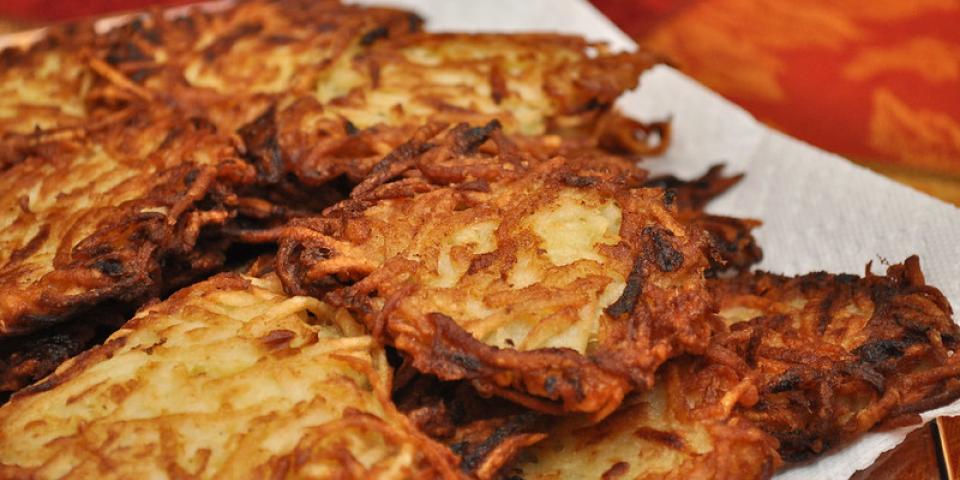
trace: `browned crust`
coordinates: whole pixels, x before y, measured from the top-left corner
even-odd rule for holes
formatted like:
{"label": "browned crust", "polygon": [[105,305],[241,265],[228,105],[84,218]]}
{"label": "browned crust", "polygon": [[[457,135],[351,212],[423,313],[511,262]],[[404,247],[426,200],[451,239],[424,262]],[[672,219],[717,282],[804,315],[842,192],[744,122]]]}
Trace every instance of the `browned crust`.
{"label": "browned crust", "polygon": [[724,165],[720,164],[711,167],[700,177],[687,181],[671,175],[660,176],[647,179],[645,186],[664,188],[668,199],[677,206],[679,219],[690,227],[708,232],[712,250],[707,254],[712,266],[707,272],[708,276],[713,277],[724,272],[745,272],[763,258],[763,251],[752,234],[752,230],[760,226],[761,221],[707,213],[704,209],[712,200],[726,192],[740,182],[744,175],[740,174],[729,176],[723,175]]}
{"label": "browned crust", "polygon": [[[393,398],[399,410],[404,413],[418,430],[449,447],[460,459],[459,467],[462,471],[482,480],[500,477],[501,470],[523,449],[545,438],[546,427],[555,419],[544,414],[526,409],[506,400],[495,397],[484,397],[467,382],[442,382],[434,377],[417,373],[406,360],[399,368]],[[412,374],[406,384],[400,385],[399,381]]]}
{"label": "browned crust", "polygon": [[[378,164],[371,175],[352,192],[352,199],[332,207],[322,217],[296,222],[282,230],[277,270],[289,292],[319,295],[327,292],[329,300],[349,307],[366,322],[373,332],[411,356],[412,366],[446,380],[470,379],[479,391],[502,396],[534,409],[554,413],[575,411],[592,412],[601,417],[611,412],[630,389],[650,387],[655,369],[668,358],[682,351],[703,351],[709,330],[707,314],[710,302],[702,290],[703,246],[696,232],[677,233],[678,224],[668,227],[657,224],[670,216],[657,189],[632,189],[625,186],[629,165],[561,159],[541,163],[524,155],[491,124],[481,127],[458,126],[437,137],[437,128],[429,126]],[[416,266],[401,258],[388,259],[381,265],[365,260],[362,253],[367,228],[362,213],[389,192],[388,198],[408,198],[411,218],[443,217],[447,204],[456,211],[457,198],[466,205],[482,208],[483,202],[456,188],[459,184],[486,180],[490,191],[529,191],[527,198],[501,212],[501,225],[518,225],[527,209],[546,203],[564,188],[582,188],[615,200],[624,211],[619,244],[610,246],[606,256],[634,266],[629,286],[602,323],[599,343],[588,357],[568,349],[513,350],[486,346],[461,328],[456,320],[435,312],[418,312],[407,300],[418,296],[419,285],[402,281]],[[516,238],[499,237],[495,258],[474,259],[486,265],[486,271],[508,272],[515,261]],[[430,199],[418,205],[418,192],[432,191]],[[410,233],[397,233],[398,242]],[[344,289],[338,286],[358,282]],[[375,308],[375,300],[385,304]]]}
{"label": "browned crust", "polygon": [[[83,352],[65,363],[61,364],[54,373],[46,377],[42,381],[21,389],[13,395],[13,399],[49,390],[69,380],[90,367],[111,357],[112,353],[123,346],[126,337],[118,336],[104,344]],[[189,301],[191,296],[201,295],[205,292],[220,290],[241,289],[249,287],[249,281],[235,273],[222,273],[203,282],[178,291],[162,303],[152,307],[152,312],[159,314],[168,314],[179,311]],[[124,327],[128,329],[135,329],[148,316],[138,316],[127,322]]]}
{"label": "browned crust", "polygon": [[[144,112],[100,133],[92,131],[83,142],[59,142],[49,157],[33,157],[7,171],[14,191],[30,191],[38,173],[48,162],[72,169],[110,168],[88,152],[102,150],[117,166],[140,162],[146,167],[104,195],[95,182],[84,185],[63,185],[70,202],[107,198],[75,212],[70,205],[55,205],[43,213],[39,234],[21,241],[22,246],[14,250],[0,270],[0,337],[16,337],[41,331],[35,337],[48,346],[36,350],[29,342],[7,341],[11,348],[3,376],[9,380],[3,388],[14,390],[47,374],[58,360],[89,344],[90,332],[104,323],[91,319],[89,328],[78,326],[68,330],[78,335],[74,341],[58,340],[57,324],[83,313],[97,317],[97,309],[110,304],[109,310],[127,313],[136,309],[141,303],[215,271],[224,263],[225,242],[211,231],[225,224],[235,213],[236,198],[230,186],[249,182],[252,177],[247,166],[235,160],[231,146],[204,122]],[[11,228],[29,229],[36,219],[26,202]],[[141,159],[139,151],[155,141],[150,136],[169,127],[160,146]],[[50,264],[42,263],[39,251],[57,250]],[[39,269],[43,274],[34,281],[24,283],[24,277]],[[50,341],[67,348],[71,353],[57,354]],[[113,205],[113,191],[130,199]],[[34,354],[43,351],[50,353],[43,362]],[[58,180],[44,179],[45,190]],[[39,362],[25,362],[30,356]],[[47,233],[56,227],[54,237]]]}
{"label": "browned crust", "polygon": [[[952,309],[940,291],[925,283],[916,255],[899,264],[888,267],[886,275],[873,275],[868,268],[864,277],[816,273],[790,278],[767,273],[745,274],[730,280],[715,280],[711,285],[722,308],[746,307],[760,313],[748,321],[731,325],[730,331],[717,337],[708,355],[752,381],[757,397],[740,404],[739,413],[779,439],[782,458],[791,462],[807,460],[846,443],[871,429],[897,426],[917,421],[917,413],[940,406],[960,397],[960,362],[954,353],[960,345],[960,328],[951,320]],[[798,308],[798,299],[806,303]]]}

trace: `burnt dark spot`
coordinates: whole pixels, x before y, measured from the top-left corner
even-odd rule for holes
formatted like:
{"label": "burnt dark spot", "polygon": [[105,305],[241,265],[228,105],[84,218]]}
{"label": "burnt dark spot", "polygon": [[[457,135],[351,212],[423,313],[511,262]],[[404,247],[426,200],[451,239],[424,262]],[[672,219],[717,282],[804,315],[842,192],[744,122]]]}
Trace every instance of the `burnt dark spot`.
{"label": "burnt dark spot", "polygon": [[527,429],[529,425],[535,422],[537,418],[537,414],[528,413],[512,417],[507,423],[495,429],[493,433],[481,442],[477,444],[475,448],[471,449],[469,444],[462,446],[460,450],[462,460],[461,465],[461,469],[467,472],[472,472],[483,463],[483,460],[500,445],[511,437]]}
{"label": "burnt dark spot", "polygon": [[583,176],[568,174],[563,176],[562,180],[564,184],[571,187],[580,188],[593,186],[600,182],[600,178],[593,176]]}
{"label": "burnt dark spot", "polygon": [[192,185],[193,183],[197,178],[200,172],[196,169],[194,169],[190,171],[184,176],[184,184],[187,185]]}
{"label": "burnt dark spot", "polygon": [[105,59],[108,63],[115,66],[122,63],[147,60],[149,57],[132,42],[127,42],[115,45],[108,51]]}
{"label": "burnt dark spot", "polygon": [[669,239],[673,234],[668,231],[653,227],[645,227],[643,233],[651,239],[654,251],[656,264],[662,272],[673,272],[682,266],[684,259],[683,255],[675,249]]}
{"label": "burnt dark spot", "polygon": [[480,370],[481,364],[478,360],[470,356],[459,353],[453,353],[448,356],[448,359],[455,364],[470,372],[475,372]]}
{"label": "burnt dark spot", "polygon": [[41,327],[55,324],[60,322],[62,319],[55,316],[38,314],[29,314],[22,317],[22,322],[25,326],[30,324],[31,328],[36,327]]}
{"label": "burnt dark spot", "polygon": [[547,393],[551,395],[555,393],[556,383],[557,385],[557,379],[553,376],[548,376],[544,383],[544,388]]}
{"label": "burnt dark spot", "polygon": [[483,126],[464,129],[458,134],[458,146],[461,153],[468,153],[473,151],[488,139],[492,132],[501,128],[501,123],[495,119]]}
{"label": "burnt dark spot", "polygon": [[113,259],[103,259],[95,262],[93,268],[109,276],[117,276],[123,273],[124,270],[123,265],[120,261]]}
{"label": "burnt dark spot", "polygon": [[798,372],[792,370],[788,370],[778,379],[771,385],[769,386],[767,390],[772,393],[779,393],[794,390],[799,386],[802,380]]}
{"label": "burnt dark spot", "polygon": [[663,205],[668,207],[672,205],[674,202],[677,194],[675,189],[671,188],[664,189],[663,198]]}
{"label": "burnt dark spot", "polygon": [[879,363],[891,358],[897,358],[902,356],[907,345],[903,341],[897,340],[880,340],[862,345],[853,351],[857,354],[860,360],[865,363]]}
{"label": "burnt dark spot", "polygon": [[147,40],[150,43],[154,45],[160,45],[162,42],[162,36],[158,30],[154,29],[143,30],[142,34],[143,38]]}
{"label": "burnt dark spot", "polygon": [[361,37],[360,44],[364,46],[369,46],[378,40],[387,38],[389,35],[389,30],[385,27],[381,26],[371,30],[366,33]]}
{"label": "burnt dark spot", "polygon": [[352,136],[356,135],[360,130],[350,121],[345,119],[344,123],[344,127],[345,131],[348,135]]}
{"label": "burnt dark spot", "polygon": [[792,463],[798,463],[809,459],[830,448],[832,443],[827,440],[820,438],[815,434],[810,433],[803,431],[792,431],[788,432],[776,432],[774,435],[780,443],[779,453],[785,462]]}
{"label": "burnt dark spot", "polygon": [[415,14],[411,13],[407,15],[407,24],[408,32],[412,33],[420,31],[424,22],[422,18]]}
{"label": "burnt dark spot", "polygon": [[468,449],[471,444],[467,441],[460,441],[462,442],[457,442],[451,445],[450,444],[450,448],[453,453],[458,456],[462,456]]}
{"label": "burnt dark spot", "polygon": [[856,283],[860,279],[857,275],[847,274],[839,274],[834,278],[837,282],[842,284],[849,285]]}
{"label": "burnt dark spot", "polygon": [[746,346],[744,358],[746,363],[752,368],[756,368],[757,364],[757,352],[762,342],[762,330],[757,330],[752,333]]}
{"label": "burnt dark spot", "polygon": [[595,97],[594,97],[581,106],[580,111],[585,112],[602,109],[607,107],[607,104],[601,102]]}
{"label": "burnt dark spot", "polygon": [[192,128],[198,131],[204,131],[214,133],[217,131],[217,127],[213,122],[206,118],[199,116],[193,116],[188,119]]}
{"label": "burnt dark spot", "polygon": [[617,318],[632,311],[642,290],[642,282],[644,274],[643,270],[642,259],[638,257],[635,261],[631,271],[628,277],[623,291],[620,297],[615,302],[605,309],[605,312],[612,317]]}
{"label": "burnt dark spot", "polygon": [[284,173],[284,167],[282,154],[277,137],[277,129],[275,117],[275,106],[271,106],[264,113],[248,124],[241,127],[238,132],[246,147],[245,159],[254,165],[260,177],[271,183],[278,183]]}

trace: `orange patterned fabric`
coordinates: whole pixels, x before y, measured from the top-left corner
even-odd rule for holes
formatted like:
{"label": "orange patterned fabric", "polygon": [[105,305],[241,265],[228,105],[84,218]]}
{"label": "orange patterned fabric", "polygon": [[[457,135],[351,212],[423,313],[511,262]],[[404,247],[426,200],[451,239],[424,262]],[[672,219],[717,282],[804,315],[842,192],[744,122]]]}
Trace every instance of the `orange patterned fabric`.
{"label": "orange patterned fabric", "polygon": [[[759,119],[794,136],[856,160],[956,175],[960,173],[960,0],[719,0],[595,0],[596,5],[628,32],[653,49],[664,54],[685,72],[752,112]],[[650,15],[660,15],[661,21],[651,22]]]}

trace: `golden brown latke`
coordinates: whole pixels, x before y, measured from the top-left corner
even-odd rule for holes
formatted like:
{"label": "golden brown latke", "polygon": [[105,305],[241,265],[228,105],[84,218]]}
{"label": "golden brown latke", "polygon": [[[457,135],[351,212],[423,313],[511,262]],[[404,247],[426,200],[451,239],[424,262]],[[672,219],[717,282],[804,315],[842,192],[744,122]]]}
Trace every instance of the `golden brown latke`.
{"label": "golden brown latke", "polygon": [[950,318],[951,309],[940,292],[925,284],[916,256],[889,268],[885,277],[868,273],[863,277],[817,273],[791,278],[764,273],[742,274],[736,278],[710,280],[711,290],[717,295],[723,322],[704,356],[687,356],[671,360],[660,370],[654,390],[629,397],[617,411],[599,424],[571,416],[542,431],[547,438],[519,454],[516,461],[500,473],[528,479],[600,478],[766,478],[782,463],[803,461],[837,447],[874,428],[900,425],[914,420],[918,412],[940,406],[960,397],[960,363],[955,356],[960,329]]}
{"label": "golden brown latke", "polygon": [[[48,156],[35,156],[18,163],[0,177],[0,260],[0,337],[19,336],[49,328],[78,313],[100,306],[121,305],[134,309],[142,300],[216,270],[223,262],[223,242],[207,235],[209,228],[226,223],[238,201],[225,185],[253,179],[252,169],[236,160],[232,145],[201,120],[182,118],[172,114],[144,112],[110,128],[89,133],[82,139],[58,142]],[[49,372],[39,368],[19,377],[33,380]],[[0,374],[9,383],[8,371]]]}
{"label": "golden brown latke", "polygon": [[101,78],[90,94],[90,101],[98,106],[112,108],[129,103],[158,102],[172,105],[190,114],[209,118],[221,131],[232,132],[274,104],[303,96],[313,96],[318,89],[333,88],[340,84],[337,73],[353,57],[360,54],[374,41],[419,30],[422,21],[412,13],[395,9],[344,5],[337,1],[243,1],[225,10],[213,13],[194,8],[186,15],[171,18],[159,11],[114,29],[98,39],[98,52],[89,64]]}
{"label": "golden brown latke", "polygon": [[[379,124],[396,125],[422,124],[428,121],[481,124],[497,118],[507,132],[532,135],[554,132],[590,135],[600,118],[611,109],[614,100],[624,92],[636,86],[640,74],[655,63],[655,58],[646,52],[610,53],[604,44],[592,44],[579,37],[554,34],[471,34],[422,32],[374,43],[366,54],[352,59],[352,77],[336,91],[318,95],[318,100],[329,103],[327,108],[362,129]],[[640,139],[635,138],[632,145],[639,145]]]}
{"label": "golden brown latke", "polygon": [[[635,87],[639,74],[657,60],[646,52],[610,53],[603,44],[591,44],[578,37],[548,34],[436,34],[420,32],[421,21],[415,14],[401,10],[305,0],[301,1],[247,1],[212,14],[195,7],[184,16],[170,16],[159,11],[138,17],[99,36],[86,23],[54,30],[50,37],[26,52],[10,48],[2,55],[8,71],[0,80],[10,91],[0,109],[0,118],[20,103],[15,128],[1,128],[5,133],[32,134],[35,127],[52,136],[61,128],[77,126],[78,120],[108,122],[125,113],[130,105],[160,103],[212,121],[223,132],[232,132],[272,108],[281,112],[294,103],[314,103],[308,116],[280,136],[308,137],[284,150],[284,156],[309,162],[297,172],[324,171],[321,151],[338,142],[357,143],[344,137],[376,126],[405,129],[401,135],[385,132],[386,140],[371,140],[366,148],[377,148],[390,139],[401,138],[427,120],[480,122],[498,118],[510,132],[533,134],[552,132],[562,135],[566,143],[582,137],[594,146],[634,153],[654,153],[665,148],[667,128],[664,124],[643,125],[612,112],[612,102],[624,91]],[[34,122],[25,109],[42,113],[43,119]],[[5,150],[16,146],[4,141]]]}
{"label": "golden brown latke", "polygon": [[14,47],[0,50],[0,172],[21,161],[46,143],[74,135],[74,128],[93,123],[88,114],[84,99],[94,78],[87,68],[82,54],[92,45],[93,31],[89,25],[71,24],[49,30],[44,39],[27,48]]}
{"label": "golden brown latke", "polygon": [[482,393],[499,395],[538,410],[555,413],[590,412],[601,418],[613,410],[629,390],[651,387],[655,370],[665,360],[684,351],[702,351],[709,336],[709,297],[705,289],[705,239],[696,231],[685,230],[665,205],[661,189],[626,187],[637,170],[616,164],[558,158],[543,163],[524,155],[493,124],[475,128],[460,125],[438,135],[439,127],[428,127],[381,161],[345,201],[327,210],[323,216],[296,220],[282,230],[277,270],[289,292],[322,295],[350,308],[374,331],[410,357],[413,367],[446,380],[467,379]]}
{"label": "golden brown latke", "polygon": [[739,401],[736,414],[750,420],[779,440],[781,454],[788,463],[806,460],[845,443],[874,428],[899,425],[917,420],[917,413],[951,402],[960,396],[960,360],[955,353],[960,345],[960,328],[951,320],[952,309],[940,291],[926,284],[915,255],[901,264],[890,266],[885,276],[871,274],[868,267],[864,277],[815,273],[792,278],[765,273],[744,274],[732,279],[711,281],[710,285],[718,300],[722,319],[729,325],[729,331],[715,337],[706,355],[750,384]]}
{"label": "golden brown latke", "polygon": [[454,455],[415,430],[390,402],[390,372],[383,349],[349,315],[311,298],[285,296],[275,276],[260,279],[225,273],[178,292],[168,300],[144,309],[103,345],[68,361],[46,380],[21,391],[0,410],[0,475],[6,478],[133,478],[178,477],[205,478],[460,478]]}
{"label": "golden brown latke", "polygon": [[343,174],[358,182],[381,156],[403,143],[416,128],[428,121],[480,123],[499,118],[509,133],[526,134],[553,133],[564,148],[582,146],[632,154],[655,154],[667,145],[668,127],[663,123],[644,124],[625,118],[611,108],[620,93],[636,86],[638,75],[657,60],[645,52],[615,53],[577,37],[547,34],[437,34],[420,32],[421,20],[414,14],[400,10],[343,5],[336,1],[294,2],[249,1],[215,14],[194,10],[187,17],[167,19],[159,13],[141,18],[99,37],[89,63],[97,78],[86,100],[98,112],[119,112],[129,104],[161,102],[209,119],[223,132],[239,131],[264,181],[272,185],[289,183],[286,174],[293,172],[298,182],[318,186]]}
{"label": "golden brown latke", "polygon": [[[298,98],[283,108],[272,108],[239,130],[251,155],[271,178],[292,170],[302,182],[318,186],[342,175],[359,182],[382,157],[401,144],[425,122],[465,122],[478,124],[497,119],[510,135],[539,135],[551,132],[552,150],[598,149],[635,154],[654,154],[666,146],[666,127],[661,124],[646,125],[623,118],[610,107],[617,96],[636,85],[639,74],[653,63],[649,55],[642,53],[588,55],[593,46],[579,38],[555,35],[509,35],[505,34],[461,35],[420,33],[377,41],[344,65],[331,67],[330,75],[350,84],[335,91]],[[648,144],[649,138],[657,136],[655,145]]]}
{"label": "golden brown latke", "polygon": [[714,408],[715,395],[737,385],[737,378],[701,365],[695,359],[683,358],[670,361],[658,373],[658,380],[653,390],[628,397],[617,411],[597,425],[577,415],[560,419],[544,431],[546,439],[519,453],[515,461],[501,472],[506,478],[522,478],[526,480],[607,479],[651,480],[658,479],[768,479],[781,464],[776,448],[777,441],[744,418],[726,416],[721,409]]}

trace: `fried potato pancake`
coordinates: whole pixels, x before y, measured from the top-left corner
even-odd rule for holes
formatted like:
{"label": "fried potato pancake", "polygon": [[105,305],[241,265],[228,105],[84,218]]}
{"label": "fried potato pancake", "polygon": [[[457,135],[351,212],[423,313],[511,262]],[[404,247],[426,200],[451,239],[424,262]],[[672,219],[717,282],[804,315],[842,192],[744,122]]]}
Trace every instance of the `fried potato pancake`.
{"label": "fried potato pancake", "polygon": [[27,48],[8,48],[0,51],[0,131],[4,134],[28,134],[37,130],[81,124],[87,115],[84,96],[92,81],[92,75],[87,69],[81,53],[92,45],[93,32],[89,26],[81,24],[50,29],[43,40]]}
{"label": "fried potato pancake", "polygon": [[701,389],[720,382],[704,374],[700,366],[683,359],[665,365],[653,390],[629,397],[616,412],[598,424],[576,417],[563,418],[546,431],[547,438],[519,454],[515,463],[505,469],[503,473],[528,480],[599,479],[647,480],[662,479],[748,479],[769,478],[781,463],[776,451],[777,441],[745,419],[735,417],[727,418],[709,409],[696,409],[706,391]]}
{"label": "fried potato pancake", "polygon": [[815,273],[791,278],[761,272],[709,282],[720,303],[720,316],[730,330],[717,332],[705,356],[674,359],[662,368],[654,391],[629,398],[619,410],[598,425],[572,416],[544,432],[548,438],[520,454],[516,463],[503,472],[530,479],[595,478],[768,478],[783,461],[796,462],[807,460],[839,446],[876,427],[895,426],[915,420],[918,413],[960,398],[960,363],[955,355],[960,329],[950,318],[951,310],[941,292],[925,284],[916,256],[889,268],[885,277],[867,272],[864,277]]}
{"label": "fried potato pancake", "polygon": [[455,460],[448,450],[415,431],[389,400],[391,374],[383,350],[350,315],[311,298],[285,296],[275,276],[259,279],[233,274],[223,274],[175,293],[170,299],[142,310],[103,345],[70,360],[45,380],[22,391],[0,410],[0,471],[4,477],[58,478],[65,476],[105,478],[160,477],[233,478],[458,478]]}
{"label": "fried potato pancake", "polygon": [[[51,327],[82,311],[112,303],[136,308],[143,300],[215,270],[223,261],[223,242],[205,236],[206,229],[224,223],[232,214],[236,198],[223,183],[238,182],[253,175],[250,167],[237,161],[231,143],[202,121],[145,112],[114,128],[92,133],[85,139],[58,142],[49,156],[34,156],[16,165],[0,177],[0,311],[0,337],[19,336]],[[26,376],[30,382],[50,371],[35,371]]]}
{"label": "fried potato pancake", "polygon": [[46,143],[74,135],[73,128],[92,124],[84,99],[93,81],[93,74],[87,69],[83,55],[92,45],[93,31],[89,25],[72,24],[50,29],[44,39],[27,48],[8,48],[0,51],[0,172],[21,161]]}
{"label": "fried potato pancake", "polygon": [[702,351],[708,339],[710,299],[705,289],[705,238],[682,227],[665,204],[662,189],[628,188],[623,163],[599,164],[558,157],[545,163],[527,158],[492,124],[482,127],[457,126],[439,135],[429,127],[382,161],[373,174],[353,191],[351,199],[327,210],[323,216],[294,221],[282,231],[277,269],[289,292],[327,296],[351,309],[373,330],[410,357],[415,368],[446,380],[469,379],[480,392],[499,395],[536,409],[553,413],[590,412],[601,418],[612,411],[630,389],[651,387],[655,369],[668,358],[686,351]]}
{"label": "fried potato pancake", "polygon": [[102,34],[78,26],[61,40],[54,36],[26,52],[11,50],[3,55],[10,68],[7,82],[0,76],[0,89],[9,90],[0,112],[18,113],[10,129],[0,123],[0,142],[0,168],[23,159],[29,149],[50,138],[76,134],[77,119],[88,129],[124,119],[132,110],[160,103],[211,121],[223,133],[240,132],[265,184],[284,186],[291,171],[299,181],[316,187],[344,174],[358,182],[379,158],[398,146],[425,121],[481,123],[498,118],[512,134],[558,134],[564,143],[583,144],[636,154],[656,154],[666,146],[667,127],[660,123],[647,125],[625,118],[613,110],[612,103],[622,92],[636,86],[639,74],[657,60],[647,52],[615,53],[577,37],[547,34],[437,34],[420,32],[422,21],[413,13],[395,9],[344,5],[337,1],[247,1],[218,12],[206,12],[196,7],[184,16],[170,16],[160,12],[142,16]]}
{"label": "fried potato pancake", "polygon": [[901,264],[890,266],[885,275],[873,275],[868,267],[864,277],[815,273],[792,278],[765,273],[745,274],[732,279],[711,281],[711,288],[720,303],[720,315],[730,326],[729,332],[716,337],[707,355],[752,384],[749,402],[741,401],[736,414],[750,420],[779,440],[781,456],[788,462],[804,461],[844,444],[873,428],[898,426],[918,420],[917,413],[946,404],[960,396],[960,360],[956,354],[960,343],[960,329],[951,318],[952,308],[939,290],[926,284],[916,255]]}
{"label": "fried potato pancake", "polygon": [[636,86],[640,73],[655,63],[653,56],[646,53],[609,53],[603,44],[592,44],[579,37],[553,34],[488,34],[420,33],[373,44],[366,56],[353,59],[355,77],[343,83],[329,86],[335,90],[318,92],[318,100],[330,103],[328,108],[360,128],[381,124],[421,124],[427,121],[482,123],[495,119],[500,121],[507,132],[533,135],[565,129],[573,129],[593,121],[610,106],[621,93]]}
{"label": "fried potato pancake", "polygon": [[667,142],[649,146],[647,139],[666,135],[663,124],[645,125],[622,117],[610,107],[619,94],[636,86],[640,73],[655,62],[644,52],[612,54],[577,37],[541,34],[447,34],[417,33],[374,43],[365,54],[356,56],[340,70],[331,70],[331,76],[340,76],[346,85],[331,81],[318,84],[322,89],[311,98],[301,99],[278,113],[270,111],[248,129],[275,129],[273,151],[252,148],[262,158],[281,158],[310,183],[321,183],[344,173],[355,180],[363,177],[379,158],[400,145],[418,126],[431,122],[482,124],[495,119],[512,135],[560,134],[565,142],[639,154],[657,153]]}
{"label": "fried potato pancake", "polygon": [[105,105],[155,101],[170,103],[191,114],[209,117],[222,131],[233,131],[282,99],[312,95],[317,88],[338,88],[341,68],[374,41],[419,30],[422,21],[410,12],[393,9],[344,5],[337,1],[248,1],[219,12],[206,12],[195,8],[186,16],[169,18],[161,12],[148,15],[108,32],[100,41],[99,56],[90,64],[103,78],[90,94],[95,101]]}

